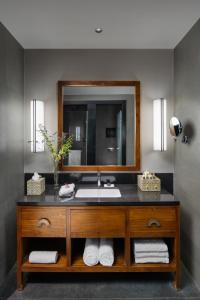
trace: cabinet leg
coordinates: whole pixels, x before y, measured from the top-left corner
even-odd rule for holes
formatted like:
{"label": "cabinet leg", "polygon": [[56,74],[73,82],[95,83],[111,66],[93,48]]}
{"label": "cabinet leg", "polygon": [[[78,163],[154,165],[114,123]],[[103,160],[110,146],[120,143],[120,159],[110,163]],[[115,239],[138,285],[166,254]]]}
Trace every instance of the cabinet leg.
{"label": "cabinet leg", "polygon": [[125,257],[126,265],[129,267],[131,263],[131,257],[130,246],[131,248],[130,243],[130,238],[128,237],[129,238],[125,238]]}
{"label": "cabinet leg", "polygon": [[23,290],[24,286],[24,282],[23,273],[21,270],[21,268],[23,260],[23,249],[24,251],[23,243],[23,239],[21,236],[21,208],[19,207],[17,207],[17,289],[19,290]]}
{"label": "cabinet leg", "polygon": [[21,291],[22,290],[24,289],[24,277],[23,279],[24,275],[23,277],[23,272],[22,272],[19,270],[17,270],[17,290]]}
{"label": "cabinet leg", "polygon": [[178,269],[174,274],[174,279],[173,284],[174,288],[179,289],[181,288],[181,285],[180,272]]}
{"label": "cabinet leg", "polygon": [[176,259],[176,270],[174,274],[174,280],[173,285],[176,289],[180,289],[181,285],[181,273],[180,256],[180,211],[178,206],[177,209],[177,221],[176,236],[174,242],[174,255]]}

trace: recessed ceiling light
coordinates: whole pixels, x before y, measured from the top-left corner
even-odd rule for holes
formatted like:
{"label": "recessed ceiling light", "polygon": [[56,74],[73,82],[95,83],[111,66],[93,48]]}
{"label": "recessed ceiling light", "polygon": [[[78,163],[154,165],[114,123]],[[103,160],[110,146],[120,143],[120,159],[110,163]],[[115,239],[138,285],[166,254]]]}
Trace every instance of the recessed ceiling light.
{"label": "recessed ceiling light", "polygon": [[98,33],[102,33],[103,31],[104,30],[100,27],[96,28],[95,27],[95,32]]}

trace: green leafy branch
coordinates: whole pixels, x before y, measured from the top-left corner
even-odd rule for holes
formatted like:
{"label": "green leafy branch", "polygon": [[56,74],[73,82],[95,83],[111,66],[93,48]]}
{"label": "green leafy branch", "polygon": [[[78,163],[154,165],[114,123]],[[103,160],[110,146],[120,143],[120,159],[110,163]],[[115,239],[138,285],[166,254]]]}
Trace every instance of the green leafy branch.
{"label": "green leafy branch", "polygon": [[69,152],[72,147],[73,143],[73,136],[66,137],[60,141],[55,142],[52,137],[48,132],[45,126],[39,125],[39,130],[42,135],[47,146],[52,156],[54,161],[58,163],[64,158],[68,155]]}

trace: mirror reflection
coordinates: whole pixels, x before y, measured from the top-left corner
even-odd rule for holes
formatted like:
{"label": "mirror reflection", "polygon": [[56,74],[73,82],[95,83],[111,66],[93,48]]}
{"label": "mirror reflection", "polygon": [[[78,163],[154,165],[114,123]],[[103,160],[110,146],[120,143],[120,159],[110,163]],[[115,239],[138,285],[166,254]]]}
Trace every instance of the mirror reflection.
{"label": "mirror reflection", "polygon": [[181,123],[177,117],[173,116],[170,121],[170,132],[172,136],[177,137],[181,134],[182,130],[182,125]]}
{"label": "mirror reflection", "polygon": [[134,86],[101,86],[96,87],[92,86],[65,86],[63,89],[63,135],[73,135],[74,139],[73,146],[68,157],[64,160],[64,165],[74,166],[75,165],[133,165],[135,161],[134,153],[135,111],[134,90]]}

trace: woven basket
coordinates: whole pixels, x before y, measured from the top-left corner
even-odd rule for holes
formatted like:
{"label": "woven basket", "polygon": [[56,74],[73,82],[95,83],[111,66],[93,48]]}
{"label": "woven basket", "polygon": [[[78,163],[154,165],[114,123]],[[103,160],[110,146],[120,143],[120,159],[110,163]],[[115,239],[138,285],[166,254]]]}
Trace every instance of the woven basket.
{"label": "woven basket", "polygon": [[31,179],[27,181],[27,195],[41,195],[45,190],[45,178],[40,178],[40,179],[35,181]]}
{"label": "woven basket", "polygon": [[155,176],[152,177],[154,178],[146,178],[148,179],[143,178],[143,175],[139,175],[137,176],[138,182],[138,186],[141,191],[160,191],[161,189],[161,183],[159,178]]}

